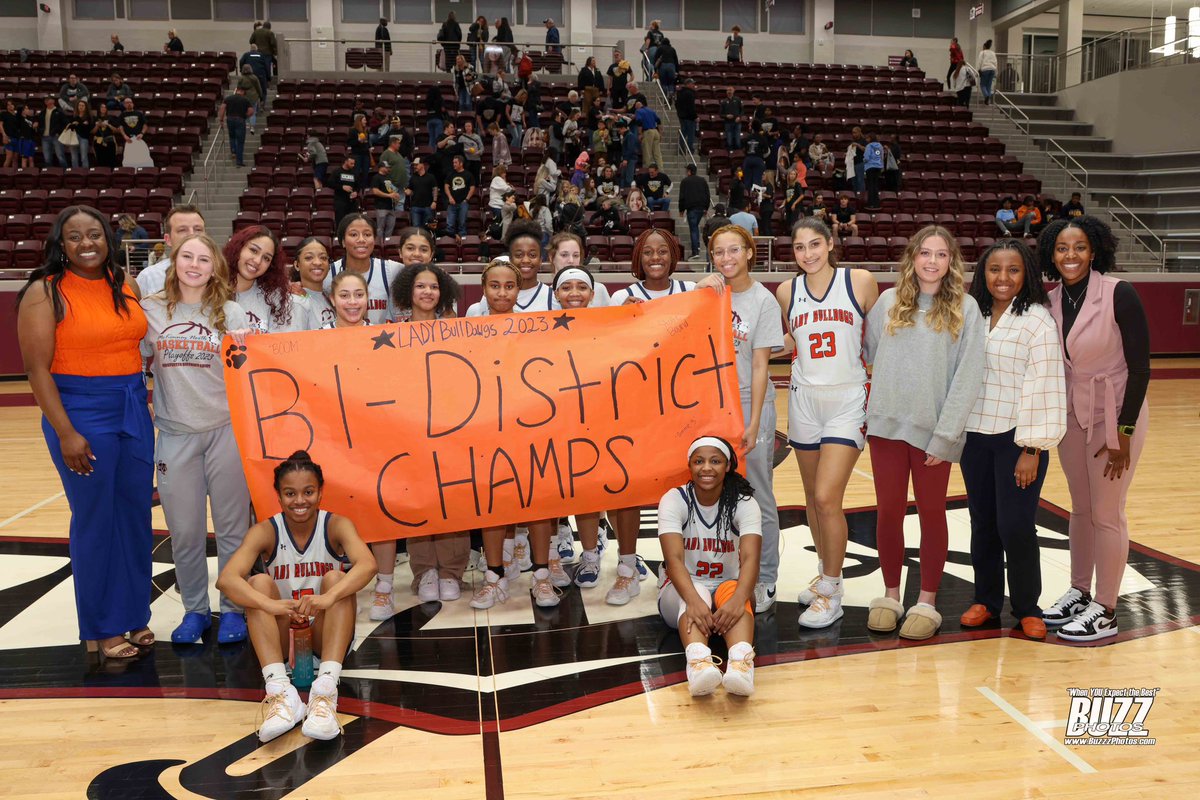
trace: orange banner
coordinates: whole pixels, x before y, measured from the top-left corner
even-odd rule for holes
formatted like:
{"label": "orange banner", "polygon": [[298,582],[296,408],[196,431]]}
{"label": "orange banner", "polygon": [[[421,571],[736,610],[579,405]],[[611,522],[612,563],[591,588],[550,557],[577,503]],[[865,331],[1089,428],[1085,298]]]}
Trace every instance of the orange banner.
{"label": "orange banner", "polygon": [[307,449],[325,473],[324,507],[353,519],[365,540],[372,541],[484,527],[655,503],[668,488],[687,481],[686,446],[698,435],[715,433],[736,444],[743,430],[733,347],[729,295],[697,290],[648,303],[611,308],[514,314],[250,337],[244,347],[224,342],[225,376],[234,429],[259,519],[278,512],[272,469],[296,449]]}

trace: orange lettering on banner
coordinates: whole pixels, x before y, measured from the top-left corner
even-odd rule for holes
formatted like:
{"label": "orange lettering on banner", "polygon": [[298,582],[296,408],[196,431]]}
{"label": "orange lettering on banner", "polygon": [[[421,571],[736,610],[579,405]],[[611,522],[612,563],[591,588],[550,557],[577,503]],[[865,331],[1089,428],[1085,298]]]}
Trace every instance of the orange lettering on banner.
{"label": "orange lettering on banner", "polygon": [[729,296],[703,290],[615,308],[558,311],[253,336],[243,350],[224,342],[226,382],[234,429],[259,520],[278,512],[272,469],[296,449],[307,449],[325,473],[324,507],[353,519],[365,540],[374,541],[500,525],[657,502],[668,488],[687,482],[686,447],[698,435],[717,434],[736,444],[744,430],[735,368]]}

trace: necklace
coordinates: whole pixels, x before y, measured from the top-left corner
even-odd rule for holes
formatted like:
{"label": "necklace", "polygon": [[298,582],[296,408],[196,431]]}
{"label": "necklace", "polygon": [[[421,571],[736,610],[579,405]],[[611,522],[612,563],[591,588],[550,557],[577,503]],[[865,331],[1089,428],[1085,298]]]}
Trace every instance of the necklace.
{"label": "necklace", "polygon": [[1078,298],[1073,297],[1069,291],[1067,286],[1064,282],[1062,289],[1062,293],[1065,299],[1069,302],[1072,309],[1076,311],[1086,295],[1087,285],[1086,279],[1083,283],[1083,289]]}

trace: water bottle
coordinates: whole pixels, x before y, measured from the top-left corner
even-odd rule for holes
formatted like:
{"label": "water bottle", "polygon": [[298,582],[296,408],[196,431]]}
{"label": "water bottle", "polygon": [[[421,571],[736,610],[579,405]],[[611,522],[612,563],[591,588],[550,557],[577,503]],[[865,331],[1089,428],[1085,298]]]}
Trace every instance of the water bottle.
{"label": "water bottle", "polygon": [[312,637],[310,624],[307,618],[303,623],[291,622],[292,654],[291,664],[292,670],[291,680],[294,687],[299,690],[306,690],[310,688],[314,678],[312,643]]}

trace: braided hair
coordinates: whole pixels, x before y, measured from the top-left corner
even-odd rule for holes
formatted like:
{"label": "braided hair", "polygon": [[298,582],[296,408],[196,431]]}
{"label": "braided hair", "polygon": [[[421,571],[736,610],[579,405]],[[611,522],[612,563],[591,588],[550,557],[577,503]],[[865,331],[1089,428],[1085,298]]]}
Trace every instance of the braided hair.
{"label": "braided hair", "polygon": [[[736,533],[735,516],[738,502],[753,499],[754,489],[747,479],[737,472],[738,458],[735,450],[727,441],[720,437],[713,437],[723,443],[729,453],[729,469],[724,478],[718,501],[716,535],[718,540],[730,541]],[[693,482],[689,481],[687,488],[687,515],[684,521],[684,527],[691,524],[694,515],[698,514],[698,503]]]}

